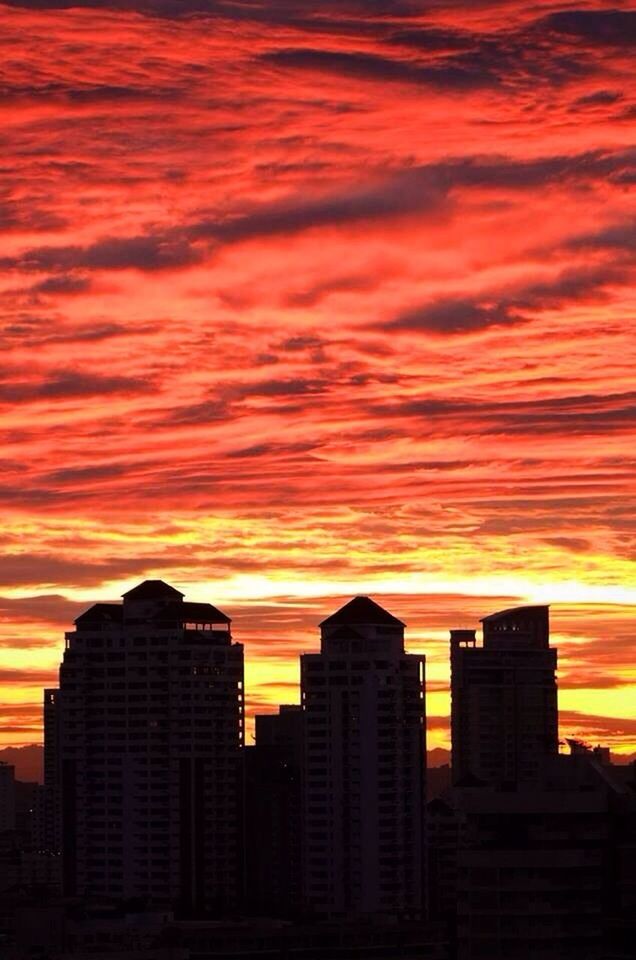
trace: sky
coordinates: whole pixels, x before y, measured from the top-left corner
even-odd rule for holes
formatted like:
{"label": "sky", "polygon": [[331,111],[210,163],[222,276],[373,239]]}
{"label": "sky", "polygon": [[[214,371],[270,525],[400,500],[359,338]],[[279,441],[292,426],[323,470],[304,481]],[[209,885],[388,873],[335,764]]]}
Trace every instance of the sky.
{"label": "sky", "polygon": [[635,278],[636,270],[635,4],[521,0],[341,0],[112,0],[18,0],[0,5],[0,417],[3,425],[0,473],[0,715],[2,745],[39,742],[42,686],[55,685],[65,629],[93,600],[113,600],[144,578],[165,578],[195,600],[216,603],[232,618],[234,638],[244,643],[249,714],[298,700],[298,654],[318,648],[318,622],[354,594],[369,594],[407,623],[407,648],[427,655],[429,746],[448,746],[448,632],[516,603],[551,603],[552,643],[558,647],[561,732],[626,754],[636,750],[636,483]]}

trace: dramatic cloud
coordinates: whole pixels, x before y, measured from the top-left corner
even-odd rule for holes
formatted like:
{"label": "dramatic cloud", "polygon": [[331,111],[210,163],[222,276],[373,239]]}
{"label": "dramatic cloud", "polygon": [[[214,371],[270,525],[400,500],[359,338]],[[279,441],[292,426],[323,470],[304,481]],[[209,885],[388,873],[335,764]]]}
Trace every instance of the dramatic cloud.
{"label": "dramatic cloud", "polygon": [[38,740],[38,686],[52,679],[74,617],[94,600],[114,600],[141,578],[161,575],[195,599],[216,602],[232,616],[235,637],[245,643],[249,713],[298,699],[298,653],[317,648],[319,620],[354,593],[371,593],[408,623],[408,647],[427,654],[430,745],[448,747],[448,631],[515,603],[549,600],[560,663],[562,735],[605,739],[625,755],[634,750],[636,502],[635,288],[636,270],[634,13],[627,4],[426,0],[252,0],[15,0],[0,5],[3,72],[0,137],[0,404],[5,428],[0,453],[0,664],[6,738],[15,744]]}
{"label": "dramatic cloud", "polygon": [[442,300],[421,308],[409,311],[388,324],[389,329],[402,330],[421,330],[436,334],[456,334],[482,330],[491,327],[506,326],[530,320],[533,312],[558,308],[563,303],[593,298],[604,294],[605,288],[610,284],[622,281],[625,277],[625,271],[608,266],[602,268],[565,271],[554,280],[532,283],[520,289],[500,292],[490,291],[478,298],[471,300],[464,298]]}
{"label": "dramatic cloud", "polygon": [[61,400],[112,394],[146,393],[152,386],[144,380],[122,376],[109,376],[98,373],[89,374],[78,370],[60,370],[54,371],[48,379],[30,382],[17,379],[8,382],[0,383],[0,403],[19,403],[34,400]]}
{"label": "dramatic cloud", "polygon": [[636,11],[607,10],[570,10],[553,13],[540,22],[550,30],[576,40],[582,40],[593,45],[611,46],[632,48],[636,42]]}
{"label": "dramatic cloud", "polygon": [[[55,625],[58,629],[63,628],[74,620],[85,608],[86,604],[73,602],[60,595],[54,594],[28,596],[18,598],[0,597],[0,617],[5,623],[10,624],[41,622]],[[31,642],[31,638],[25,633],[16,640],[16,646]]]}
{"label": "dramatic cloud", "polygon": [[[37,272],[55,271],[72,269],[119,270],[131,269],[148,270],[174,269],[193,264],[199,259],[188,243],[167,237],[140,236],[127,238],[106,238],[85,248],[73,246],[57,247],[43,247],[28,251],[13,264],[6,259],[4,266],[15,265],[21,269]],[[68,293],[68,278],[51,278],[42,282],[36,289],[41,292],[59,292],[61,282]]]}
{"label": "dramatic cloud", "polygon": [[[57,681],[57,670],[44,671],[38,670],[31,670],[9,669],[0,668],[0,681],[5,685],[17,684],[28,687],[53,686]],[[11,707],[11,713],[20,711],[22,707]],[[36,712],[32,710],[28,712],[32,715]],[[38,720],[42,719],[38,716]]]}

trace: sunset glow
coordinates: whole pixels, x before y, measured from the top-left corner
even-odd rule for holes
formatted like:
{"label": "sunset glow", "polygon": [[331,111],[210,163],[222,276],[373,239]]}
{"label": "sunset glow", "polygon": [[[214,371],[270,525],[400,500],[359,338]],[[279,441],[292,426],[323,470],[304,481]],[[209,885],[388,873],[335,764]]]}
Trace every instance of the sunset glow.
{"label": "sunset glow", "polygon": [[429,746],[448,746],[448,631],[518,603],[551,603],[552,644],[558,648],[561,735],[607,744],[620,754],[636,752],[636,391],[635,10],[630,3],[468,0],[330,0],[301,4],[277,0],[17,1],[0,6],[1,116],[0,266],[3,550],[0,559],[0,678],[4,745],[41,741],[41,687],[55,683],[66,628],[94,600],[113,600],[144,578],[163,578],[196,600],[213,602],[232,618],[234,637],[245,644],[247,700],[250,714],[298,700],[298,654],[318,647],[317,622],[354,594],[370,594],[407,624],[407,648],[428,655]]}

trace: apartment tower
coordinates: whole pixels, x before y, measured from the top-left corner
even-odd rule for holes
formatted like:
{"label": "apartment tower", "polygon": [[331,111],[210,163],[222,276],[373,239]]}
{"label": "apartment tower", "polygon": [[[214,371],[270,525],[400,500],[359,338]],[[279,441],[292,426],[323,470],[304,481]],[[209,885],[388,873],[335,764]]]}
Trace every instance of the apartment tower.
{"label": "apartment tower", "polygon": [[351,917],[368,915],[419,916],[423,913],[424,893],[425,720],[424,711],[424,657],[404,653],[404,624],[372,600],[358,596],[321,623],[321,652],[301,656],[301,684],[303,721],[303,897],[307,912],[325,917]]}
{"label": "apartment tower", "polygon": [[231,642],[230,619],[209,603],[185,602],[182,593],[160,580],[147,580],[123,595],[123,604],[97,603],[75,620],[75,630],[67,633],[58,691],[47,691],[47,737],[57,738],[50,746],[50,782],[57,774],[65,893],[89,898],[136,899],[155,907],[174,908],[184,916],[221,915],[238,903],[241,887],[241,832],[242,794],[240,763],[244,724],[242,645]]}
{"label": "apartment tower", "polygon": [[503,611],[483,618],[483,644],[478,645],[474,630],[451,630],[451,695],[452,773],[454,782],[459,783],[469,776],[488,783],[523,783],[536,781],[543,776],[547,763],[558,754],[558,729],[556,672],[557,650],[549,646],[549,608],[545,606],[524,606]]}

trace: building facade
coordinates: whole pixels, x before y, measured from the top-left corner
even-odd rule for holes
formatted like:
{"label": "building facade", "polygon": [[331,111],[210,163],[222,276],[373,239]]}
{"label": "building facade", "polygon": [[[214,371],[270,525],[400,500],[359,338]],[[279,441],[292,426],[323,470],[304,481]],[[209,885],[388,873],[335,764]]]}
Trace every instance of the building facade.
{"label": "building facade", "polygon": [[529,606],[506,610],[483,619],[483,645],[477,645],[475,630],[451,630],[451,721],[453,782],[458,783],[471,776],[486,782],[524,783],[535,782],[543,777],[546,766],[558,753],[558,728],[556,671],[557,651],[549,646],[549,610],[547,606]]}
{"label": "building facade", "polygon": [[246,910],[253,916],[291,918],[297,917],[301,907],[301,795],[302,713],[300,706],[282,705],[276,714],[255,716],[255,744],[245,749],[245,780]]}
{"label": "building facade", "polygon": [[64,888],[66,895],[140,901],[153,906],[174,908],[183,915],[222,915],[240,900],[242,879],[242,781],[240,765],[244,723],[242,646],[232,642],[229,618],[210,604],[185,602],[181,593],[162,581],[146,581],[125,594],[122,604],[96,604],[75,620],[75,630],[67,633],[58,691],[48,691],[47,756],[59,806]]}
{"label": "building facade", "polygon": [[367,597],[357,597],[321,623],[321,652],[301,656],[301,690],[303,719],[303,900],[308,913],[324,917],[352,917],[368,915],[421,916],[425,899],[424,842],[425,767],[424,657],[404,653],[404,624]]}
{"label": "building facade", "polygon": [[619,955],[609,949],[604,919],[612,908],[618,913],[615,880],[617,873],[613,805],[621,799],[620,788],[592,757],[559,755],[547,765],[542,783],[524,784],[510,790],[489,785],[456,787],[451,797],[465,835],[457,860],[457,960],[509,960],[571,960]]}

